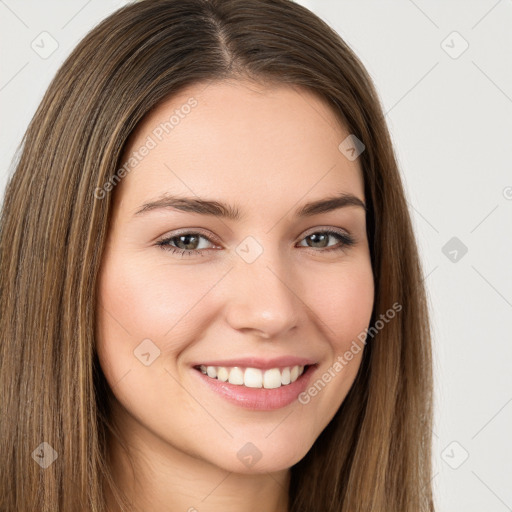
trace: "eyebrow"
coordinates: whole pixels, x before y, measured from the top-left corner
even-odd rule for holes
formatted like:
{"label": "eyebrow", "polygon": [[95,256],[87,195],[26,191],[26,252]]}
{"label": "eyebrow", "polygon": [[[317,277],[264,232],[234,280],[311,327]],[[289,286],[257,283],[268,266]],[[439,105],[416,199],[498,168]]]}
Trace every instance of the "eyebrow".
{"label": "eyebrow", "polygon": [[[207,200],[194,197],[187,197],[171,195],[166,194],[158,199],[145,203],[135,212],[134,216],[142,215],[151,211],[163,209],[175,209],[181,211],[213,216],[228,219],[234,221],[238,221],[242,218],[241,209],[236,205],[231,205],[214,200]],[[351,206],[361,207],[366,211],[367,207],[361,199],[352,194],[346,193],[341,194],[310,202],[300,207],[295,211],[294,215],[299,218],[312,216]]]}

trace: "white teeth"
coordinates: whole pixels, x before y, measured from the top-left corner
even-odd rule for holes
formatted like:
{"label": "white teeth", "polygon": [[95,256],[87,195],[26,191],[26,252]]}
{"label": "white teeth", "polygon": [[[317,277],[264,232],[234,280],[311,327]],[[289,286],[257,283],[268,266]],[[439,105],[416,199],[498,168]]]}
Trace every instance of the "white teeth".
{"label": "white teeth", "polygon": [[229,383],[237,385],[243,385],[244,383],[244,374],[242,370],[238,367],[233,367],[229,373]]}
{"label": "white teeth", "polygon": [[304,371],[304,366],[299,366],[287,367],[282,369],[274,368],[266,370],[262,370],[255,368],[249,368],[231,367],[233,368],[201,365],[199,368],[201,372],[211,378],[216,378],[223,382],[228,382],[234,385],[242,385],[252,388],[256,388],[275,389],[288,384],[295,382]]}
{"label": "white teeth", "polygon": [[267,389],[272,389],[277,388],[281,386],[281,372],[276,368],[274,369],[266,370],[263,376],[263,386]]}
{"label": "white teeth", "polygon": [[229,374],[227,368],[223,367],[219,367],[217,371],[217,379],[224,382],[228,380]]}
{"label": "white teeth", "polygon": [[244,376],[244,384],[246,387],[257,388],[261,388],[263,384],[263,377],[261,369],[250,368],[246,368]]}

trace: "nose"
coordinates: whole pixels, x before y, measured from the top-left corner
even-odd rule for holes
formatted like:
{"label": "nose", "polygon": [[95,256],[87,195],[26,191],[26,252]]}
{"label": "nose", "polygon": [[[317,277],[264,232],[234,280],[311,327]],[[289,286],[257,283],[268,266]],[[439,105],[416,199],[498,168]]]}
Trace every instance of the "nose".
{"label": "nose", "polygon": [[239,258],[235,263],[235,267],[230,273],[228,286],[230,291],[228,294],[226,320],[233,329],[245,332],[252,332],[261,338],[270,339],[282,337],[298,325],[301,310],[304,306],[293,286],[293,279],[291,270],[285,271],[285,263],[276,249],[271,256],[268,249],[255,262],[248,263]]}

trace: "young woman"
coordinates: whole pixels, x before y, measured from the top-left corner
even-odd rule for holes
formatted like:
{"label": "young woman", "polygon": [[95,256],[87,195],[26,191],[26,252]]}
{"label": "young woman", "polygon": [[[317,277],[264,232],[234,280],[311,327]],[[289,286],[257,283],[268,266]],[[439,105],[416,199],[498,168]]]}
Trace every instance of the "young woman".
{"label": "young woman", "polygon": [[89,33],[65,62],[49,88],[26,133],[17,167],[5,193],[0,232],[1,374],[0,509],[4,511],[123,511],[432,512],[431,467],[432,376],[429,320],[419,259],[394,152],[374,86],[359,60],[334,31],[306,9],[287,0],[145,0],[117,11]]}

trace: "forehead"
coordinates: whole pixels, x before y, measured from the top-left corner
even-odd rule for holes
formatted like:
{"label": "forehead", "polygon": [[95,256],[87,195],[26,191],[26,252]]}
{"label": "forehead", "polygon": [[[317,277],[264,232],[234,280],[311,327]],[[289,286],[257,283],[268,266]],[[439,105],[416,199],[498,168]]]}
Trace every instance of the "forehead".
{"label": "forehead", "polygon": [[[349,134],[325,100],[305,89],[287,85],[264,86],[259,84],[231,80],[211,83],[199,83],[186,88],[153,109],[140,124],[130,139],[123,156],[123,162],[127,162],[138,151],[139,159],[120,185],[123,198],[129,202],[161,195],[166,192],[202,196],[250,198],[250,205],[256,209],[266,208],[270,203],[287,199],[297,201],[303,196],[318,196],[340,192],[354,193],[364,200],[364,182],[359,160],[351,161],[337,148]],[[143,146],[151,149],[143,151],[145,157],[139,158]]]}

